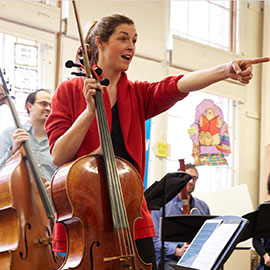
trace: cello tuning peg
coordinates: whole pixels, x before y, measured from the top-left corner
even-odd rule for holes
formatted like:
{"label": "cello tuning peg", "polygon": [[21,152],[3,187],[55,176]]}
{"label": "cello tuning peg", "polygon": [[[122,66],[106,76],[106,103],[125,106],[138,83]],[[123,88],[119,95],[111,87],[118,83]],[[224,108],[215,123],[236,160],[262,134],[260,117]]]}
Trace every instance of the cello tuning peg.
{"label": "cello tuning peg", "polygon": [[102,73],[102,69],[98,67],[97,67],[94,69],[98,76],[100,76]]}
{"label": "cello tuning peg", "polygon": [[84,61],[82,56],[80,56],[79,59],[80,64],[83,65],[84,65]]}
{"label": "cello tuning peg", "polygon": [[86,74],[81,72],[71,72],[71,75],[79,76],[86,77]]}
{"label": "cello tuning peg", "polygon": [[100,82],[100,84],[104,86],[108,86],[110,82],[109,81],[109,80],[104,78],[104,80],[103,78]]}

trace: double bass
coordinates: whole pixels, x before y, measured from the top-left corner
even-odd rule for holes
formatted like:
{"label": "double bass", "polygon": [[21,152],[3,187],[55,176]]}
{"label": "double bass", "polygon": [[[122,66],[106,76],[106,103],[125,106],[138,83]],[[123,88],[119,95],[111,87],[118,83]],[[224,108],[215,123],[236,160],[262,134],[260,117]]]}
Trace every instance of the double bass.
{"label": "double bass", "polygon": [[[134,240],[134,222],[140,214],[143,195],[142,179],[136,169],[122,158],[115,157],[114,153],[101,91],[97,90],[95,96],[97,120],[102,151],[104,155],[87,155],[79,158],[62,166],[53,177],[51,190],[52,198],[57,214],[57,220],[65,225],[67,233],[67,241],[66,258],[60,269],[95,270],[119,270],[123,269],[142,270],[152,270],[151,264],[145,264],[139,257]],[[83,40],[82,34],[75,2],[73,4],[79,31],[86,74],[88,78],[93,77],[99,81],[98,73],[90,67],[85,44]]]}
{"label": "double bass", "polygon": [[[43,180],[30,148],[28,140],[23,143],[22,148],[15,153],[5,164],[0,171],[0,270],[42,270],[57,269],[61,264],[61,262],[56,254],[52,250],[52,233],[54,221],[54,209],[49,195],[44,187]],[[17,128],[22,128],[20,121],[0,68],[0,74],[2,81],[2,85],[0,95],[0,104],[7,104],[10,108]]]}

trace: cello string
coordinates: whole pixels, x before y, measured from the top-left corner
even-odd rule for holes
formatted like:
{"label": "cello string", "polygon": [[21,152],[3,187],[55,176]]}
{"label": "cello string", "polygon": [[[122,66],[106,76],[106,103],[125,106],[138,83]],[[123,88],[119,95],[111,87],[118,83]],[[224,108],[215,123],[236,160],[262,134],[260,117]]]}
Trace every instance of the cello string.
{"label": "cello string", "polygon": [[111,181],[110,180],[112,177],[112,168],[108,165],[111,165],[111,162],[109,162],[111,158],[109,149],[109,145],[108,138],[106,138],[106,134],[110,131],[108,131],[108,127],[106,124],[102,104],[101,97],[102,99],[101,93],[97,90],[96,96],[96,100],[98,123],[98,127],[100,131],[100,137],[101,145],[103,153],[104,164],[105,166],[107,176],[106,181],[107,179],[107,184],[109,195],[112,211],[112,215],[114,227],[118,227],[119,225],[119,217],[117,214],[117,209],[114,198],[113,197],[113,186]]}
{"label": "cello string", "polygon": [[117,226],[121,229],[117,230],[118,233],[120,249],[123,250],[121,243],[121,240],[125,249],[127,255],[127,247],[129,247],[129,252],[134,253],[134,247],[130,244],[132,243],[130,230],[127,219],[126,208],[125,210],[123,196],[118,173],[116,169],[115,156],[112,150],[113,149],[111,139],[109,135],[106,115],[104,112],[104,107],[102,102],[100,102],[100,96],[102,99],[102,96],[98,94],[97,103],[97,109],[101,112],[100,116],[101,127],[99,128],[103,129],[102,135],[107,138],[103,141],[104,145],[104,151],[107,152],[105,156],[109,157],[109,162],[107,162],[108,172],[108,176],[112,181],[112,189],[114,196],[112,203],[115,204],[114,209],[117,209],[117,218],[119,222]]}
{"label": "cello string", "polygon": [[[106,162],[105,166],[107,166],[108,173],[107,176],[107,181],[111,181],[115,178],[115,174],[113,168],[112,159],[113,161],[112,153],[113,152],[109,150],[112,148],[112,145],[110,149],[110,139],[108,133],[110,132],[105,132],[105,129],[107,129],[107,120],[103,110],[103,108],[101,108],[101,102],[99,102],[99,97],[97,97],[97,110],[98,110],[103,112],[100,116],[100,120],[101,124],[102,134],[107,135],[107,138],[103,140],[105,155],[105,156],[109,157],[110,162]],[[118,228],[120,228],[124,225],[118,222],[121,222],[121,218],[120,220],[121,214],[119,206],[118,208],[116,203],[117,199],[117,195],[119,196],[115,191],[115,185],[113,182],[111,185],[114,199],[111,200],[111,204],[112,204],[116,205],[111,209],[116,209],[116,213],[111,213],[117,215],[117,221],[116,228],[121,255],[125,254],[124,253],[123,250],[125,246],[123,241],[124,237],[124,236]],[[115,156],[114,159],[115,161]]]}

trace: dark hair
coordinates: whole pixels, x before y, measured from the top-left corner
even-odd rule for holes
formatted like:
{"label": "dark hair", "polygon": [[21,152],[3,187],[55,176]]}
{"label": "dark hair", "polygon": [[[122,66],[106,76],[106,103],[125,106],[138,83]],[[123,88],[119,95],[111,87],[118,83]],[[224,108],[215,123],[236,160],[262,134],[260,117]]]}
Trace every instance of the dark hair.
{"label": "dark hair", "polygon": [[269,173],[267,181],[267,189],[269,196],[270,194],[270,173]]}
{"label": "dark hair", "polygon": [[89,45],[90,48],[87,49],[90,65],[92,65],[97,62],[98,58],[98,49],[96,45],[96,37],[99,36],[101,40],[101,41],[106,42],[108,41],[110,37],[114,32],[116,27],[122,24],[125,24],[134,25],[134,22],[129,18],[123,15],[118,14],[114,14],[110,16],[103,17],[98,21],[94,22],[93,24],[88,31],[88,32],[85,39],[86,44]]}
{"label": "dark hair", "polygon": [[192,169],[196,171],[197,172],[197,176],[198,174],[199,176],[198,171],[195,165],[190,163],[186,163],[188,164],[185,164],[185,170],[190,169]]}
{"label": "dark hair", "polygon": [[28,109],[27,104],[28,103],[34,104],[36,99],[36,94],[39,92],[43,91],[49,93],[50,93],[50,91],[45,89],[39,89],[35,91],[30,93],[27,97],[25,103],[25,107],[27,111],[28,115],[30,113]]}

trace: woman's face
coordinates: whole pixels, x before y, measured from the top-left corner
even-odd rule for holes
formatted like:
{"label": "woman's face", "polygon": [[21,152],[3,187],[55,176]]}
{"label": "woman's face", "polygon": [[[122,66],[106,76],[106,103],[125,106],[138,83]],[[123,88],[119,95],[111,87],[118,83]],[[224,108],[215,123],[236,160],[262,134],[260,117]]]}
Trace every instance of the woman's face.
{"label": "woman's face", "polygon": [[135,53],[135,44],[137,40],[137,33],[134,25],[124,24],[120,24],[122,25],[117,26],[113,34],[112,34],[107,42],[100,41],[96,43],[99,49],[99,56],[98,65],[103,68],[107,67],[115,71],[120,72],[127,70],[132,59]]}

